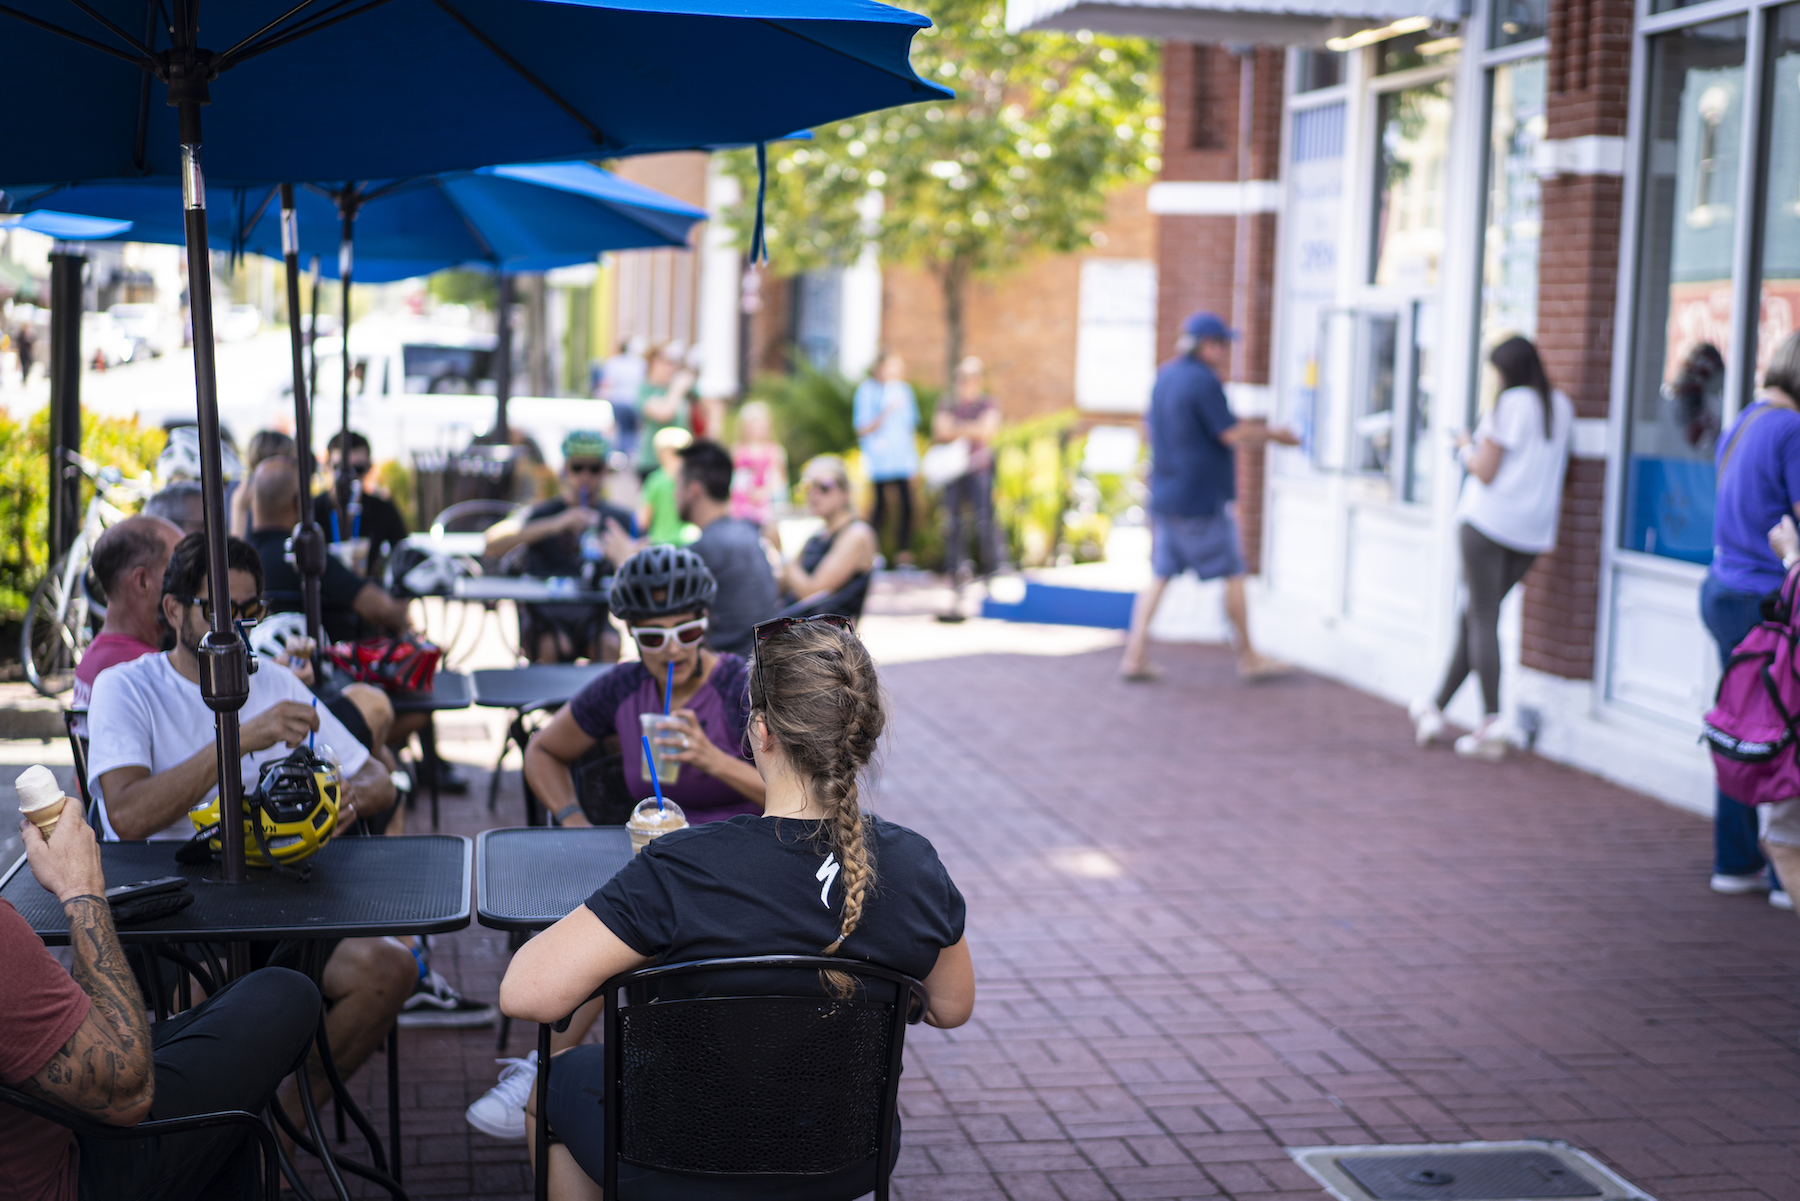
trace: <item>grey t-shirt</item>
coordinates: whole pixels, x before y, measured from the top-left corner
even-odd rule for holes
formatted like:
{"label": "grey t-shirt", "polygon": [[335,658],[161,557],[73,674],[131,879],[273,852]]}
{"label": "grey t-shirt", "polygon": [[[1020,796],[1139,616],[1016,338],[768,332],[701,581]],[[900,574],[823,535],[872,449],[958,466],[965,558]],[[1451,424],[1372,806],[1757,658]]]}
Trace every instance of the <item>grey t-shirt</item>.
{"label": "grey t-shirt", "polygon": [[749,658],[752,652],[752,626],[779,611],[778,588],[762,548],[758,528],[748,521],[723,516],[705,527],[697,540],[688,547],[704,561],[718,583],[718,592],[711,607],[707,644],[714,650],[734,653]]}

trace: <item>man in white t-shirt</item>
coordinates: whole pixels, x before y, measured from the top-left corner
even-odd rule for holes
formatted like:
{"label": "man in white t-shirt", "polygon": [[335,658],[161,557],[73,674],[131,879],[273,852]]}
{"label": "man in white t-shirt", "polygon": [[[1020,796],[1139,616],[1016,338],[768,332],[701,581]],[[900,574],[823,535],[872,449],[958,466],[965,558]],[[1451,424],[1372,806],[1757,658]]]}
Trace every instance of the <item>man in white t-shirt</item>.
{"label": "man in white t-shirt", "polygon": [[[114,666],[95,680],[90,715],[89,775],[102,829],[107,839],[185,840],[195,833],[187,812],[213,794],[217,786],[214,716],[200,693],[197,653],[211,622],[205,534],[192,534],[176,545],[162,579],[162,617],[176,635],[174,649]],[[267,664],[250,678],[250,697],[239,713],[244,787],[254,789],[262,763],[282,757],[310,736],[337,753],[346,782],[338,829],[342,833],[359,816],[379,814],[394,804],[395,788],[386,770],[326,709],[314,707],[312,695],[292,672]],[[332,950],[321,975],[321,991],[330,1004],[326,1024],[336,1064],[346,1077],[363,1063],[386,1035],[418,980],[419,968],[410,950],[392,939],[345,939]],[[262,567],[250,544],[234,538],[227,540],[231,604],[236,617],[261,612]],[[311,1072],[316,1100],[322,1103],[331,1092],[323,1071]],[[296,1119],[300,1116],[291,1080],[282,1100]],[[253,944],[253,950],[269,952],[270,944]]]}

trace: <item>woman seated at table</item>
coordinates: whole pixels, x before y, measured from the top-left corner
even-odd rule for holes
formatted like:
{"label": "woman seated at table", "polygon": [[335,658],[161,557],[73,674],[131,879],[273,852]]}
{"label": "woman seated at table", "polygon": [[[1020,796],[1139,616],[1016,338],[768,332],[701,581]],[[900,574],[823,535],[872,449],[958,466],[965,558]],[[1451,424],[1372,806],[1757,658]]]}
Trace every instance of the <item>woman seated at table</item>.
{"label": "woman seated at table", "polygon": [[807,540],[798,557],[784,562],[778,582],[790,614],[801,612],[832,612],[858,618],[879,547],[874,529],[858,516],[851,498],[849,477],[843,460],[836,455],[819,455],[807,462],[800,479],[810,513],[824,521],[824,528]]}
{"label": "woman seated at table", "polygon": [[734,654],[714,652],[704,646],[708,609],[717,592],[716,580],[699,556],[685,548],[656,544],[632,555],[615,575],[609,604],[635,638],[641,660],[622,664],[587,685],[530,741],[525,758],[525,776],[534,792],[562,825],[591,825],[578,800],[569,769],[598,745],[610,752],[617,741],[626,792],[634,800],[653,795],[652,783],[643,773],[640,714],[665,712],[664,684],[674,682],[665,708],[677,722],[658,740],[682,766],[676,781],[664,781],[664,795],[678,803],[692,825],[761,812],[765,785],[742,748],[748,709],[745,662]]}
{"label": "woman seated at table", "polygon": [[[609,977],[641,966],[722,957],[823,953],[885,966],[922,980],[929,998],[925,1021],[944,1028],[960,1026],[972,1013],[975,989],[972,963],[964,935],[964,901],[925,837],[863,812],[858,786],[885,726],[884,699],[868,652],[843,618],[778,619],[756,626],[756,666],[751,678],[748,740],[767,793],[764,813],[672,832],[654,841],[577,909],[516,953],[500,989],[502,1008],[516,1019],[552,1023],[572,1011]],[[561,1144],[551,1146],[549,1192],[554,1199],[597,1198],[602,1171],[604,1048],[583,1044],[560,1056],[550,1082],[548,1123]],[[855,986],[847,976],[824,982],[843,996]],[[721,1187],[708,1196],[760,1195]],[[781,1194],[802,1201],[813,1194],[802,1187]]]}

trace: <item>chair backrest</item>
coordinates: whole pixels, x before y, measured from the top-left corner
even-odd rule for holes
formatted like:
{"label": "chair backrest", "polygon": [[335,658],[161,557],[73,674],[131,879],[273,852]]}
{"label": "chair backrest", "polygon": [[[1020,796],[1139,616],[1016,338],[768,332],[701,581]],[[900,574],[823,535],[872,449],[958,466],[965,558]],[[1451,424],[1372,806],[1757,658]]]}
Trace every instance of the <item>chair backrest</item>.
{"label": "chair backrest", "polygon": [[438,514],[432,523],[431,532],[435,537],[446,533],[482,533],[511,514],[518,506],[509,501],[477,499],[459,502],[451,505]]}
{"label": "chair backrest", "polygon": [[236,1127],[246,1130],[259,1145],[263,1155],[262,1194],[265,1201],[273,1201],[280,1196],[280,1171],[274,1137],[258,1117],[244,1111],[222,1111],[181,1118],[146,1121],[130,1127],[111,1126],[92,1121],[45,1100],[0,1084],[0,1102],[71,1130],[84,1138],[112,1140],[136,1140],[205,1129]]}
{"label": "chair backrest", "polygon": [[623,825],[629,818],[638,798],[632,796],[623,774],[623,756],[616,737],[607,737],[571,764],[569,770],[577,799],[587,820],[594,825]]}
{"label": "chair backrest", "polygon": [[78,790],[83,804],[84,816],[91,825],[93,818],[94,802],[89,792],[87,764],[88,760],[88,746],[87,709],[68,709],[64,711],[65,727],[70,744]]}
{"label": "chair backrest", "polygon": [[838,614],[859,622],[863,611],[874,574],[872,570],[860,573],[835,591],[822,596],[797,602],[778,612],[777,617],[804,617],[822,614]]}
{"label": "chair backrest", "polygon": [[[828,1176],[874,1161],[884,1183],[891,1150],[905,1025],[924,1013],[924,986],[900,973],[862,963],[815,956],[777,956],[703,961],[650,968],[615,978],[605,986],[608,1144],[622,1161],[654,1170],[726,1176]],[[850,999],[833,999],[822,990],[821,970],[845,971],[860,985]]]}

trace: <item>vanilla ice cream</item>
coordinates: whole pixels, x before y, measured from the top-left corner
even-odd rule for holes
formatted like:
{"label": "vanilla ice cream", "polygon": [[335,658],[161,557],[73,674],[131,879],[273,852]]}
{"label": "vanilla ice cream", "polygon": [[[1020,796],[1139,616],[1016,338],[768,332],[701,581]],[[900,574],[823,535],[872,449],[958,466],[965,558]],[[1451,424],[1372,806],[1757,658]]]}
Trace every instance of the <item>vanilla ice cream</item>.
{"label": "vanilla ice cream", "polygon": [[41,765],[34,765],[21,774],[15,781],[20,812],[35,824],[46,838],[50,837],[66,799],[51,770]]}

